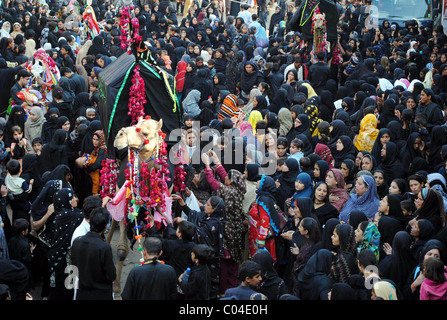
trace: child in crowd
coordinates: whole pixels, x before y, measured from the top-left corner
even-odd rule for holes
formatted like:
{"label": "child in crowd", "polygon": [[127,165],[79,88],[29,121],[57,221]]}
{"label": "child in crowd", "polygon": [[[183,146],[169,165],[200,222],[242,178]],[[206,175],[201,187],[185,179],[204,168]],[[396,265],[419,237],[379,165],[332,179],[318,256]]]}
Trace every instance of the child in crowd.
{"label": "child in crowd", "polygon": [[423,270],[425,279],[421,285],[420,292],[420,300],[447,300],[447,272],[442,261],[439,258],[431,257],[425,260],[423,266]]}
{"label": "child in crowd", "polygon": [[11,150],[11,154],[12,158],[17,160],[21,163],[22,160],[26,153],[26,140],[23,136],[23,132],[21,127],[17,125],[12,127],[12,133]]}
{"label": "child in crowd", "polygon": [[29,183],[24,179],[20,177],[21,171],[21,165],[19,161],[15,159],[10,159],[7,164],[7,173],[5,180],[5,184],[9,191],[10,202],[13,213],[12,218],[12,222],[19,218],[24,218],[29,221],[30,217],[29,214],[30,204],[28,200],[28,197],[32,190],[33,179],[31,179]]}
{"label": "child in crowd", "polygon": [[300,139],[296,138],[291,141],[289,151],[290,153],[289,158],[293,158],[297,160],[299,164],[301,158],[305,155],[304,154],[302,151],[304,147],[304,142]]}
{"label": "child in crowd", "polygon": [[[12,226],[14,234],[8,241],[8,250],[10,255],[10,259],[19,261],[25,265],[29,272],[29,275],[32,275],[31,270],[31,265],[33,257],[33,252],[36,248],[36,244],[30,243],[27,237],[29,233],[30,229],[30,224],[29,220],[19,218],[14,221]],[[29,282],[29,287],[32,287],[33,285],[32,277],[30,277]]]}
{"label": "child in crowd", "polygon": [[213,254],[212,250],[207,244],[198,244],[193,247],[191,254],[191,259],[193,263],[193,266],[190,270],[190,274],[187,282],[184,278],[184,272],[179,277],[180,288],[185,296],[185,300],[209,300],[210,294],[211,271],[207,265]]}

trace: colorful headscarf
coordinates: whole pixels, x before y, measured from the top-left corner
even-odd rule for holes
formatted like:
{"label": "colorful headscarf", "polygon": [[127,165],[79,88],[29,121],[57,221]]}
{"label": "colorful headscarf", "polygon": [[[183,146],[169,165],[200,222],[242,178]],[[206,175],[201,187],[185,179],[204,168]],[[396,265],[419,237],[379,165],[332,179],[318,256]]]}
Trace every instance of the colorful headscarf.
{"label": "colorful headscarf", "polygon": [[389,282],[385,280],[384,280],[376,282],[373,286],[373,287],[376,297],[379,297],[385,300],[397,300],[396,288]]}
{"label": "colorful headscarf", "polygon": [[378,262],[379,260],[379,253],[380,233],[377,227],[373,222],[369,222],[363,234],[362,240],[359,246],[358,247],[358,252],[362,251],[364,249],[368,249],[372,251],[375,255],[377,259]]}
{"label": "colorful headscarf", "polygon": [[360,131],[358,135],[355,143],[355,147],[360,151],[366,151],[371,152],[373,147],[379,131],[377,128],[377,117],[373,114],[368,114],[361,120],[360,125]]}

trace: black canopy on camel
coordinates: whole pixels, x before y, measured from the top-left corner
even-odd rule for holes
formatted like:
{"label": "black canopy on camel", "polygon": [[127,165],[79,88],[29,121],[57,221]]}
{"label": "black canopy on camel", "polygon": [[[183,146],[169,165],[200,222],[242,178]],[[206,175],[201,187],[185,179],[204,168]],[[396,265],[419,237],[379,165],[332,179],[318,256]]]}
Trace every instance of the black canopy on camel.
{"label": "black canopy on camel", "polygon": [[128,104],[130,96],[130,89],[135,67],[139,66],[140,76],[144,79],[145,87],[145,91],[147,103],[144,104],[145,116],[149,115],[154,120],[163,120],[163,124],[162,131],[167,134],[165,141],[170,146],[178,141],[169,141],[169,133],[173,130],[181,127],[181,114],[179,104],[176,97],[175,82],[174,77],[158,67],[144,60],[140,59],[136,60],[133,54],[124,53],[118,59],[103,70],[99,75],[99,90],[100,90],[98,107],[100,112],[100,118],[106,141],[108,158],[115,158],[116,149],[112,146],[116,135],[121,128],[131,126],[131,117],[128,113],[129,109]]}

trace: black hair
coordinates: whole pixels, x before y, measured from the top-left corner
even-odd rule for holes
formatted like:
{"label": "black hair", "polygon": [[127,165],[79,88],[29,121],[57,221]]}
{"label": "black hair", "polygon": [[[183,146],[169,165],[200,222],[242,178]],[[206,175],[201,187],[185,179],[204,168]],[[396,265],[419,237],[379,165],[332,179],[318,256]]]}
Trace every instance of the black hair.
{"label": "black hair", "polygon": [[84,199],[83,204],[83,208],[82,206],[84,216],[86,219],[90,219],[91,213],[92,213],[94,209],[101,207],[102,202],[101,198],[97,195],[91,195]]}
{"label": "black hair", "polygon": [[428,257],[430,258],[425,259],[423,263],[423,268],[425,277],[437,283],[443,283],[447,280],[446,279],[444,271],[444,266],[443,262],[439,259],[434,257]]}
{"label": "black hair", "polygon": [[316,56],[319,61],[323,61],[325,56],[324,53],[325,52],[320,51],[318,52],[317,52]]}
{"label": "black hair", "polygon": [[161,239],[154,237],[149,237],[147,238],[146,238],[143,244],[143,246],[146,251],[149,255],[159,255],[162,250],[162,243]]}
{"label": "black hair", "polygon": [[256,131],[261,130],[266,130],[268,126],[267,124],[268,123],[263,120],[259,120],[256,124],[255,127],[256,125]]}
{"label": "black hair", "polygon": [[31,77],[31,73],[23,69],[21,70],[17,73],[17,79],[29,77]]}
{"label": "black hair", "polygon": [[304,217],[300,222],[300,223],[303,228],[304,229],[308,231],[309,241],[310,239],[313,243],[317,243],[320,239],[320,230],[318,222],[313,218],[311,217]]}
{"label": "black hair", "polygon": [[368,249],[364,249],[360,251],[357,256],[357,259],[359,263],[362,267],[373,266],[377,266],[377,260],[376,256],[372,250]]}
{"label": "black hair", "polygon": [[71,48],[70,45],[66,44],[67,45],[64,45],[61,47],[69,53],[71,52]]}
{"label": "black hair", "polygon": [[179,232],[181,233],[182,237],[183,240],[188,241],[192,241],[196,231],[196,226],[192,223],[188,221],[185,220],[185,221],[180,222],[178,226]]}
{"label": "black hair", "polygon": [[213,249],[207,245],[205,244],[197,244],[199,245],[195,245],[192,249],[193,254],[194,253],[196,259],[198,259],[200,265],[205,264],[207,264],[213,255]]}
{"label": "black hair", "polygon": [[241,282],[245,281],[247,277],[252,278],[257,275],[261,272],[261,268],[259,264],[251,260],[246,260],[240,265],[238,273],[238,278]]}
{"label": "black hair", "polygon": [[287,148],[289,147],[289,143],[286,137],[278,137],[277,142],[277,146],[282,145],[280,146],[285,146]]}
{"label": "black hair", "polygon": [[304,157],[302,157],[299,162],[301,170],[304,172],[305,171],[311,169],[311,165],[312,163],[310,158],[306,156]]}
{"label": "black hair", "polygon": [[103,232],[109,223],[110,215],[109,211],[106,208],[100,207],[93,209],[90,215],[90,231],[94,232],[99,233]]}
{"label": "black hair", "polygon": [[359,224],[359,226],[363,233],[364,233],[369,223],[369,221],[367,220],[363,221]]}
{"label": "black hair", "polygon": [[414,212],[416,209],[414,201],[410,199],[405,199],[407,200],[403,200],[400,202],[400,206],[405,209],[405,210],[410,212]]}
{"label": "black hair", "polygon": [[37,137],[38,138],[34,138],[31,143],[33,147],[35,144],[39,144],[43,145],[43,140],[41,138]]}
{"label": "black hair", "polygon": [[64,94],[64,90],[60,87],[59,86],[55,86],[52,90],[52,94],[53,98],[59,99],[63,99]]}
{"label": "black hair", "polygon": [[300,139],[296,138],[292,140],[290,144],[291,146],[292,144],[298,148],[303,149],[304,147],[304,142]]}
{"label": "black hair", "polygon": [[15,175],[19,174],[21,169],[21,165],[19,161],[15,159],[10,159],[12,160],[9,160],[6,166],[7,170],[11,175]]}
{"label": "black hair", "polygon": [[67,73],[72,73],[73,71],[68,67],[61,67],[60,70],[61,75],[65,75]]}
{"label": "black hair", "polygon": [[27,220],[23,218],[19,218],[15,220],[14,221],[12,225],[13,231],[16,235],[17,235],[30,228],[30,222]]}
{"label": "black hair", "polygon": [[404,195],[407,191],[407,183],[405,179],[401,178],[396,178],[392,180],[393,183],[394,181],[397,185],[400,191],[400,195]]}

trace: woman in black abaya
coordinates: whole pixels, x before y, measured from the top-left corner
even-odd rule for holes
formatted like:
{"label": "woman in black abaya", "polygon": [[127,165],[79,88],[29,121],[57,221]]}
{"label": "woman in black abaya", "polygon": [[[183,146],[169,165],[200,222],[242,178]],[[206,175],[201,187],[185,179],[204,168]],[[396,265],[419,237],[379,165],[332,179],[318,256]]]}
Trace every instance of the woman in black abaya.
{"label": "woman in black abaya", "polygon": [[288,170],[282,172],[277,182],[277,191],[275,195],[276,201],[283,211],[284,207],[285,200],[293,196],[295,192],[295,184],[296,178],[299,173],[299,165],[297,160],[292,158],[288,158],[285,162],[283,166],[283,170]]}
{"label": "woman in black abaya", "polygon": [[50,291],[49,300],[65,300],[73,298],[73,291],[67,289],[65,282],[66,278],[65,267],[69,265],[70,257],[71,239],[75,230],[80,224],[83,218],[83,214],[81,210],[77,208],[77,200],[76,196],[71,188],[64,188],[55,193],[53,200],[55,217],[53,223],[54,227],[54,236],[51,247],[49,251],[49,266],[50,274],[54,274],[52,290]]}
{"label": "woman in black abaya", "polygon": [[334,282],[329,276],[332,266],[332,262],[333,256],[332,252],[326,249],[321,249],[311,256],[304,268],[298,276],[297,287],[299,292],[298,297],[302,300],[326,300],[328,292],[330,291]]}
{"label": "woman in black abaya", "polygon": [[59,110],[56,108],[52,108],[48,110],[48,111],[45,115],[45,117],[47,121],[43,124],[42,129],[42,141],[45,145],[51,141],[54,134],[57,129],[57,121],[60,114]]}
{"label": "woman in black abaya", "polygon": [[355,239],[355,232],[353,228],[348,224],[340,224],[335,227],[334,232],[332,238],[333,245],[337,247],[336,256],[331,270],[330,277],[336,282],[341,282],[346,283],[351,275],[358,273],[358,268],[356,263],[357,247]]}
{"label": "woman in black abaya", "polygon": [[398,158],[398,154],[399,152],[397,147],[395,143],[388,141],[385,145],[381,152],[382,158],[382,162],[376,169],[382,170],[385,174],[388,184],[390,185],[392,181],[396,178],[406,178],[407,170],[403,168],[402,164]]}
{"label": "woman in black abaya", "polygon": [[261,269],[262,281],[259,288],[259,292],[260,292],[267,296],[268,300],[278,300],[284,294],[288,293],[284,280],[280,278],[277,272],[274,267],[274,261],[269,251],[265,250],[258,250],[253,257],[252,260],[260,265]]}
{"label": "woman in black abaya", "polygon": [[412,240],[410,235],[405,231],[398,231],[394,237],[392,244],[392,253],[381,261],[378,266],[381,273],[384,279],[388,279],[392,281],[396,284],[398,290],[402,291],[410,274],[416,265],[416,261],[411,253],[410,247]]}
{"label": "woman in black abaya", "polygon": [[52,139],[50,143],[46,144],[42,149],[41,154],[39,158],[40,167],[41,171],[39,172],[43,175],[47,171],[51,171],[61,164],[68,165],[66,142],[68,135],[66,131],[62,129],[57,129],[54,134]]}
{"label": "woman in black abaya", "polygon": [[9,147],[11,145],[13,137],[12,136],[12,128],[15,126],[19,126],[21,129],[23,134],[26,120],[24,108],[20,106],[14,106],[11,111],[9,117],[3,130],[4,134],[4,138],[5,147]]}

